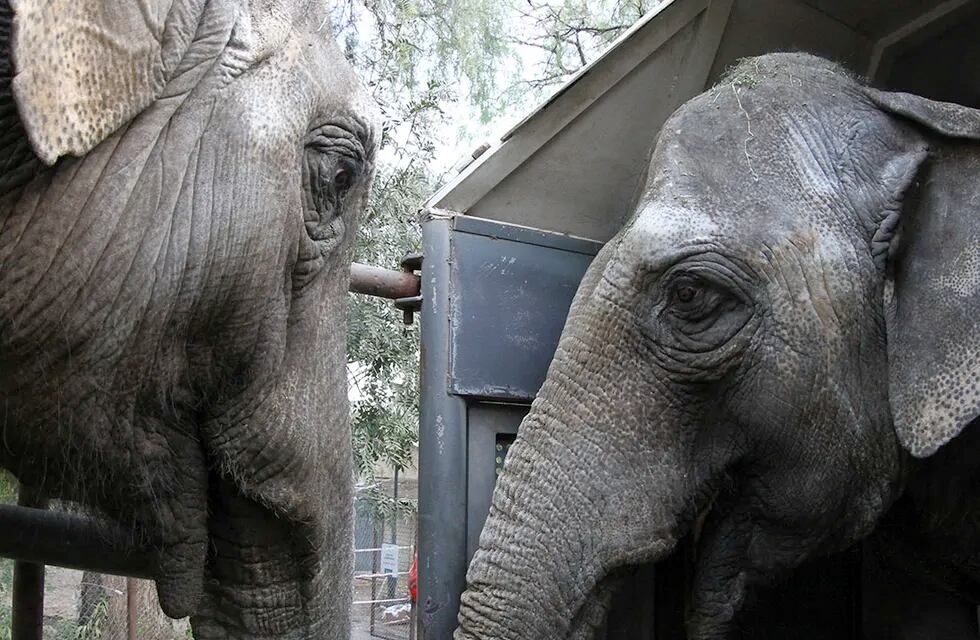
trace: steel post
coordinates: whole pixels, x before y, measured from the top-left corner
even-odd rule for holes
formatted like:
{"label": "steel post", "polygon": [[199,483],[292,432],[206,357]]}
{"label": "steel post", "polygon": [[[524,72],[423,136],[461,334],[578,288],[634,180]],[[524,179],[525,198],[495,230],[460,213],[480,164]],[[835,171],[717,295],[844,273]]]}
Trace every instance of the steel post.
{"label": "steel post", "polygon": [[127,626],[127,640],[136,640],[137,636],[136,632],[137,626],[137,593],[138,583],[136,579],[127,576],[126,583]]}
{"label": "steel post", "polygon": [[[17,561],[14,565],[11,612],[11,640],[43,640],[44,586],[45,565],[26,561]],[[47,507],[47,499],[28,488],[21,485],[18,496],[18,506],[25,508],[32,508],[39,511]]]}
{"label": "steel post", "polygon": [[464,590],[467,561],[467,465],[466,402],[449,391],[449,376],[451,273],[451,219],[435,218],[423,223],[423,280],[422,332],[419,455],[418,585],[418,637],[422,640],[450,640],[456,627],[460,593]]}

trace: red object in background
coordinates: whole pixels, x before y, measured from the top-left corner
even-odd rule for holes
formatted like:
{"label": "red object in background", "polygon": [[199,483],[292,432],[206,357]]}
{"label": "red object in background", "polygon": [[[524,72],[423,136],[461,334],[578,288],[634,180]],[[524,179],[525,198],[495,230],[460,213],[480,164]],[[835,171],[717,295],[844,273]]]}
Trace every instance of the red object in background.
{"label": "red object in background", "polygon": [[417,601],[417,555],[414,555],[412,564],[409,571],[408,578],[408,588],[411,602],[414,603]]}

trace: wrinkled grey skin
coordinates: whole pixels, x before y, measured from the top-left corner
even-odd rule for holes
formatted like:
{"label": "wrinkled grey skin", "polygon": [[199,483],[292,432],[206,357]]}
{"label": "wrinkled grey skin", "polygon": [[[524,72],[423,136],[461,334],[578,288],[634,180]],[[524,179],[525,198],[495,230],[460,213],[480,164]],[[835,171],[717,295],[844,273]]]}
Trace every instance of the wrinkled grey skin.
{"label": "wrinkled grey skin", "polygon": [[[135,539],[160,548],[159,601],[171,617],[191,615],[195,638],[347,638],[349,631],[352,471],[345,382],[345,306],[352,242],[373,173],[374,111],[331,35],[326,2],[225,0],[124,3],[90,0],[54,3],[19,0],[11,7],[0,2],[0,380],[0,464],[49,496],[79,501],[135,532]],[[144,45],[151,48],[146,69],[137,61],[115,69],[118,57]],[[134,28],[159,18],[148,35]],[[89,73],[61,76],[88,64]],[[44,14],[56,5],[66,18]]]}
{"label": "wrinkled grey skin", "polygon": [[619,568],[665,558],[688,533],[695,539],[696,558],[688,621],[689,638],[700,640],[729,638],[753,586],[771,581],[810,557],[838,550],[867,535],[906,487],[900,535],[943,536],[944,561],[959,573],[940,587],[962,593],[978,582],[978,459],[968,434],[953,439],[978,413],[980,240],[980,112],[865,88],[829,62],[802,54],[780,54],[744,61],[723,83],[680,108],[663,127],[635,215],[596,257],[577,294],[549,374],[507,459],[462,599],[457,640],[588,639],[600,624]]}

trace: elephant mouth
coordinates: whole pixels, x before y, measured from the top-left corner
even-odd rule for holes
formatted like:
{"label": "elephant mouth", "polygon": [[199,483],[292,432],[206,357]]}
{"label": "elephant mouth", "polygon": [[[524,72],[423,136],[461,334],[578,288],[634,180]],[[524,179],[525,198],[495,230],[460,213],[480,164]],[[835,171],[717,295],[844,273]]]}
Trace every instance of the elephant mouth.
{"label": "elephant mouth", "polygon": [[212,614],[211,608],[221,600],[224,606],[231,605],[226,600],[247,575],[257,579],[262,575],[253,575],[256,566],[260,566],[284,544],[282,527],[267,506],[250,499],[235,481],[208,465],[205,470],[206,480],[202,494],[184,496],[180,503],[168,505],[173,520],[158,522],[154,530],[164,532],[164,538],[157,548],[156,586],[161,607],[169,617],[179,618]]}

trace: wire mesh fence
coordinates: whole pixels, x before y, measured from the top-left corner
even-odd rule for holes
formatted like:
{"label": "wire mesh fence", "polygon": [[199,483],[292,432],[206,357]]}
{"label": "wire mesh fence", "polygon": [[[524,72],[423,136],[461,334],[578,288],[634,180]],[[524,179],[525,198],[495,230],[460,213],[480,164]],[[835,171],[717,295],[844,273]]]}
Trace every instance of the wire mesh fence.
{"label": "wire mesh fence", "polygon": [[[44,640],[125,640],[130,637],[142,640],[181,640],[192,637],[187,620],[171,620],[160,610],[153,582],[48,566],[45,570],[43,633]],[[11,590],[14,561],[0,558],[0,640],[9,640],[11,631]]]}
{"label": "wire mesh fence", "polygon": [[[415,609],[409,589],[409,575],[415,556],[416,535],[415,490],[413,481],[394,481],[383,483],[380,501],[378,491],[358,498],[355,502],[354,596],[351,613],[352,625],[351,640],[415,640]],[[391,502],[386,504],[385,495]]]}

